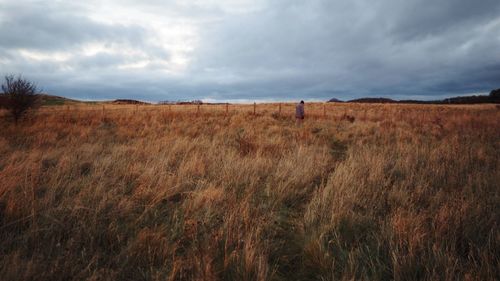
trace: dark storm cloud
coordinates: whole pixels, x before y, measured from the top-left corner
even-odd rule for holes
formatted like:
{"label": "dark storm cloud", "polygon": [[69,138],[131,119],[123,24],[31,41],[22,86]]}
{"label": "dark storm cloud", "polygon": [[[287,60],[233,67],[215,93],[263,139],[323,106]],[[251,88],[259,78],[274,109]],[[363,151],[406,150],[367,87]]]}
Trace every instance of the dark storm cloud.
{"label": "dark storm cloud", "polygon": [[392,32],[403,40],[409,40],[421,37],[430,36],[438,36],[444,32],[466,28],[477,25],[481,25],[497,17],[500,12],[500,6],[498,0],[484,0],[480,1],[462,0],[450,0],[437,2],[430,0],[409,0],[391,4],[393,23],[391,26]]}
{"label": "dark storm cloud", "polygon": [[[63,1],[51,2],[32,1],[27,4],[11,1],[0,1],[0,65],[4,71],[25,73],[34,77],[56,94],[85,98],[138,98],[150,100],[200,99],[231,100],[327,99],[333,97],[348,99],[366,96],[383,96],[397,98],[419,97],[429,99],[450,95],[484,92],[500,86],[500,0],[445,0],[439,1],[421,0],[397,1],[393,0],[317,1],[280,0],[272,1],[141,1],[103,1],[110,14],[95,14],[100,2],[77,4]],[[92,43],[104,44],[104,49],[82,54],[83,47]],[[24,49],[43,53],[21,53]]]}
{"label": "dark storm cloud", "polygon": [[[340,92],[344,98],[372,95],[397,96],[414,95],[428,96],[459,93],[485,91],[500,86],[500,78],[489,74],[498,72],[491,63],[500,61],[500,24],[498,14],[500,1],[485,1],[480,3],[476,1],[385,1],[374,3],[366,1],[339,2],[331,1],[307,2],[287,1],[276,4],[272,9],[244,17],[238,16],[221,21],[207,36],[206,41],[215,49],[209,49],[199,58],[207,68],[223,67],[232,71],[237,70],[242,78],[262,75],[262,80],[271,79],[276,75],[290,73],[288,82],[278,78],[276,87],[288,91],[282,84],[295,82],[298,76],[310,78],[293,88],[291,95],[304,93],[310,96],[315,92]],[[473,83],[469,77],[473,77],[481,82],[472,87],[460,83]],[[248,89],[254,90],[263,84],[257,83]],[[488,71],[483,70],[488,65]]]}

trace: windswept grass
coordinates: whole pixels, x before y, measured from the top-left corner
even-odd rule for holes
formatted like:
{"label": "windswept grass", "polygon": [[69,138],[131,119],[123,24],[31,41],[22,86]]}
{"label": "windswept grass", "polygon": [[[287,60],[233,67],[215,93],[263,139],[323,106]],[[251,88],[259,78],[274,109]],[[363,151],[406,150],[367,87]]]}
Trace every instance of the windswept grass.
{"label": "windswept grass", "polygon": [[[500,111],[492,105],[466,106],[345,105],[330,106],[325,114],[323,105],[312,105],[315,111],[302,127],[296,127],[288,104],[279,115],[276,105],[260,105],[256,117],[251,106],[232,107],[226,115],[224,105],[214,109],[176,106],[114,107],[83,109],[66,108],[42,110],[35,118],[16,126],[0,116],[0,280],[483,280],[498,280],[500,275],[500,168]],[[354,121],[341,116],[354,116]]]}

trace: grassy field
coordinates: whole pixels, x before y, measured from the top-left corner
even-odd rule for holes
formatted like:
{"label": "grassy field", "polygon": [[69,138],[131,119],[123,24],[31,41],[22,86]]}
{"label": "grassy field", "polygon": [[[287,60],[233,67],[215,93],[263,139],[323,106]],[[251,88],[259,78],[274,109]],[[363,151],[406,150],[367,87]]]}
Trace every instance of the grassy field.
{"label": "grassy field", "polygon": [[252,105],[213,106],[144,106],[110,105],[46,107],[15,127],[3,111],[0,118],[0,280],[498,280],[500,276],[500,110],[493,105],[466,106],[330,104],[306,104],[306,120],[302,126],[296,127],[291,104],[271,104],[258,104],[254,115]]}

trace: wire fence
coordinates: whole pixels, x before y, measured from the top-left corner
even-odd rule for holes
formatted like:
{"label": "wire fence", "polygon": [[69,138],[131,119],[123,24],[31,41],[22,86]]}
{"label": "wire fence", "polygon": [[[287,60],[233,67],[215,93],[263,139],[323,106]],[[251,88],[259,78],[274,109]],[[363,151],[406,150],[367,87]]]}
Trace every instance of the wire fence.
{"label": "wire fence", "polygon": [[[184,105],[174,104],[148,105],[110,104],[46,106],[42,107],[37,111],[40,113],[91,113],[107,115],[107,114],[122,113],[136,114],[145,113],[161,113],[184,114],[203,116],[204,115],[232,115],[241,113],[258,116],[268,115],[284,117],[295,117],[295,104],[289,103],[273,103],[259,104],[255,103],[253,104],[188,104]],[[315,118],[325,118],[335,116],[354,114],[364,110],[367,112],[375,109],[351,104],[324,103],[310,103],[305,105],[305,111],[306,117]]]}
{"label": "wire fence", "polygon": [[[257,117],[262,116],[270,116],[280,118],[295,118],[295,108],[296,104],[292,103],[214,104],[126,104],[95,103],[97,104],[75,104],[44,106],[40,107],[34,114],[39,115],[57,115],[64,119],[69,118],[85,118],[90,117],[111,118],[128,115],[132,116],[153,115],[157,114],[164,117],[175,118],[175,116],[196,116],[200,117],[217,116],[221,117],[239,114],[244,114]],[[481,105],[426,105],[404,104],[379,104],[357,103],[305,103],[305,119],[330,119],[365,120],[378,121],[390,119],[404,119],[412,113],[424,119],[430,109],[439,111],[446,115],[455,114],[462,114],[466,111],[472,110],[477,114],[486,110],[498,111],[494,105],[489,106]],[[0,111],[0,116],[4,116],[9,113],[4,109]]]}

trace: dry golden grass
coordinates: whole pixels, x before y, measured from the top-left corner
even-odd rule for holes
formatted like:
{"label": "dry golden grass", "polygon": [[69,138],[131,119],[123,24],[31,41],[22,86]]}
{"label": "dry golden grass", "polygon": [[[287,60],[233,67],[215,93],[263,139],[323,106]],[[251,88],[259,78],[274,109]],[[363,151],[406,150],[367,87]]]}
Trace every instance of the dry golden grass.
{"label": "dry golden grass", "polygon": [[[252,105],[231,106],[227,115],[224,106],[162,106],[123,106],[99,105],[43,108],[33,117],[16,126],[2,112],[0,129],[0,280],[355,280],[498,280],[500,275],[500,168],[500,111],[493,105],[469,106],[376,105],[346,104],[306,104],[308,117],[302,127],[295,127],[292,104],[283,104],[279,115],[278,104],[258,104],[256,117]],[[355,116],[354,123],[341,116]]]}

